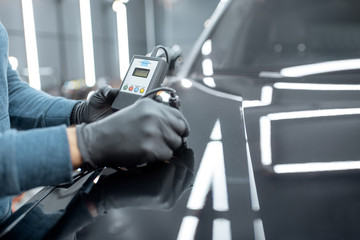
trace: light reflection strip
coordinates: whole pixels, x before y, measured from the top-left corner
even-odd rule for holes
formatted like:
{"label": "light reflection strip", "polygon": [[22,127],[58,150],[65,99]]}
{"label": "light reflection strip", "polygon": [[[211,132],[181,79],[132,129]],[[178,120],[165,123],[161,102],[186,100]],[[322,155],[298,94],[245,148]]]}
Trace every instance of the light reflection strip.
{"label": "light reflection strip", "polygon": [[253,223],[254,227],[254,236],[255,240],[264,240],[266,239],[264,230],[263,223],[261,219],[255,219]]}
{"label": "light reflection strip", "polygon": [[202,63],[202,68],[204,76],[212,76],[214,74],[213,69],[213,64],[211,59],[207,58],[208,59],[204,59]]}
{"label": "light reflection strip", "polygon": [[85,82],[88,87],[93,87],[96,82],[95,67],[94,52],[93,41],[93,37],[91,17],[91,13],[90,0],[79,0],[80,10],[81,26],[82,40],[83,52],[84,66],[85,78]]}
{"label": "light reflection strip", "polygon": [[273,91],[273,87],[269,86],[263,86],[261,92],[261,100],[244,100],[242,104],[244,108],[258,107],[263,106],[267,106],[271,104],[272,102]]}
{"label": "light reflection strip", "polygon": [[271,121],[269,117],[265,116],[264,116],[260,118],[260,136],[261,156],[261,160],[263,165],[271,165],[272,163],[272,158],[271,139]]}
{"label": "light reflection strip", "polygon": [[[349,108],[347,109],[331,109],[317,110],[301,111],[289,112],[277,113],[269,114],[266,116],[261,117],[259,121],[260,125],[260,138],[261,156],[261,160],[262,164],[267,166],[272,164],[271,136],[271,121],[282,120],[296,119],[300,119],[318,117],[346,116],[347,115],[360,115],[360,108]],[[314,171],[320,171],[322,171],[321,167],[317,170],[317,166],[323,166],[325,165],[306,165],[304,168],[308,170],[298,170],[302,172],[307,171],[308,173],[313,166]],[[285,170],[287,169],[283,167],[289,164],[283,164],[284,166],[280,165],[280,169],[276,170],[280,173],[285,173],[286,171],[297,171],[292,169],[294,168],[290,166],[290,170]],[[339,165],[335,164],[336,167],[339,167],[339,169],[334,169],[330,168],[335,165],[325,166],[324,171],[332,171],[327,169],[338,170],[342,170],[341,164]],[[357,169],[357,166],[354,168],[347,166],[343,167],[346,169]],[[329,164],[337,163],[335,162],[329,162]],[[311,164],[309,163],[300,163],[303,164]]]}
{"label": "light reflection strip", "polygon": [[360,169],[360,161],[338,161],[334,162],[312,162],[306,163],[284,164],[273,165],[274,172],[279,174],[290,173],[298,173],[313,172],[332,171],[351,170]]}
{"label": "light reflection strip", "polygon": [[39,69],[39,64],[37,44],[36,35],[34,15],[33,8],[33,0],[22,0],[22,10],[23,16],[24,32],[26,51],[27,62],[28,66],[29,78],[29,85],[37,90],[41,90],[41,83]]}
{"label": "light reflection strip", "polygon": [[[222,136],[221,131],[221,125],[219,119],[217,119],[210,136],[211,140],[207,145],[197,173],[194,182],[192,190],[188,201],[187,208],[193,210],[202,210],[205,204],[208,192],[210,191],[210,187],[212,186],[213,200],[213,209],[217,211],[229,211],[227,186],[225,169],[223,148],[221,140]],[[199,219],[196,217],[187,217],[184,217],[178,235],[178,239],[194,239],[198,222],[193,218]],[[221,233],[231,236],[230,221],[226,229],[220,228],[224,231],[229,231],[229,233]],[[219,224],[215,223],[213,224],[217,225]]]}
{"label": "light reflection strip", "polygon": [[267,117],[272,121],[278,120],[299,119],[307,118],[320,117],[342,116],[349,115],[356,115],[360,114],[360,108],[348,108],[344,109],[326,109],[318,110],[298,111],[288,112],[278,113],[268,114]]}
{"label": "light reflection strip", "polygon": [[339,71],[350,70],[360,69],[360,59],[349,59],[345,60],[341,60],[324,62],[304,65],[297,66],[285,68],[280,71],[281,75],[285,77],[300,77],[315,74],[316,74]]}
{"label": "light reflection strip", "polygon": [[[218,162],[224,162],[223,155],[223,150],[221,141],[210,141],[206,148],[196,176],[191,194],[188,201],[187,207],[188,209],[197,210],[201,209],[204,207],[206,196],[210,189],[211,184],[216,187],[213,189],[214,199],[214,205],[218,206],[219,209],[214,209],[221,211],[228,210],[227,197],[220,196],[227,193],[223,193],[223,189],[227,192],[226,185],[226,179],[225,175],[223,168],[219,168]],[[217,171],[220,174],[216,174]]]}
{"label": "light reflection strip", "polygon": [[212,43],[211,39],[207,39],[209,40],[205,41],[201,49],[202,55],[206,56],[210,54],[211,54],[212,50]]}
{"label": "light reflection strip", "polygon": [[278,89],[299,90],[307,90],[326,91],[360,91],[360,84],[323,84],[303,83],[294,83],[278,82],[274,84],[274,88]]}
{"label": "light reflection strip", "polygon": [[219,219],[214,219],[213,224],[213,235],[212,239],[215,240],[230,240],[232,239],[231,232],[231,224],[229,220],[221,218],[217,218]]}
{"label": "light reflection strip", "polygon": [[199,220],[197,217],[191,216],[185,216],[182,221],[182,222],[178,235],[177,240],[187,240],[194,239],[197,227]]}

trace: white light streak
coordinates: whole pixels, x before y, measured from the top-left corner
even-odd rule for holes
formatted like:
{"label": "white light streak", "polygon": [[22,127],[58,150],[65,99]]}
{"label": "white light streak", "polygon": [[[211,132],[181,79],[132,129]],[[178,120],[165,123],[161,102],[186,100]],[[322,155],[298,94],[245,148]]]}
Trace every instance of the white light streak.
{"label": "white light streak", "polygon": [[99,182],[100,175],[96,177],[93,181],[94,184],[97,184],[98,180]]}
{"label": "white light streak", "polygon": [[213,77],[207,77],[203,78],[204,85],[205,84],[210,87],[213,88],[217,87],[216,86],[216,85],[215,81]]}
{"label": "white light streak", "polygon": [[223,153],[223,147],[221,141],[210,141],[207,145],[195,179],[192,191],[188,201],[187,208],[189,209],[198,210],[203,208],[206,200],[207,193],[209,192],[211,184],[216,185],[216,188],[213,188],[214,205],[219,206],[219,209],[228,209],[227,196],[224,199],[222,196],[218,196],[223,194],[223,190],[220,191],[219,185],[220,187],[226,190],[225,194],[227,195],[226,178],[224,170],[226,170],[219,164],[223,164],[224,160]]}
{"label": "white light streak", "polygon": [[220,141],[222,139],[221,128],[220,122],[219,119],[217,119],[214,126],[210,136],[210,139],[214,141]]}
{"label": "white light streak", "polygon": [[85,82],[88,87],[92,87],[96,84],[95,63],[94,56],[93,37],[91,17],[91,13],[90,0],[79,0],[80,10],[81,26],[82,40],[83,52],[84,66],[85,78]]}
{"label": "white light streak", "polygon": [[272,121],[278,120],[297,119],[309,118],[320,117],[342,116],[349,115],[356,115],[360,114],[360,108],[348,108],[346,109],[331,109],[315,110],[301,111],[287,112],[268,114],[267,117]]}
{"label": "white light streak", "polygon": [[281,174],[290,173],[298,173],[315,172],[332,171],[351,170],[360,169],[360,161],[335,161],[333,162],[316,162],[288,164],[282,164],[274,165],[273,169],[275,173]]}
{"label": "white light streak", "polygon": [[254,234],[255,240],[264,240],[266,239],[264,230],[263,223],[261,219],[255,219],[253,223],[254,225]]}
{"label": "white light streak", "polygon": [[177,240],[190,240],[194,239],[197,227],[199,220],[197,217],[191,216],[187,216],[183,218],[182,222],[178,235]]}
{"label": "white light streak", "polygon": [[39,66],[38,53],[36,35],[34,15],[33,8],[33,0],[22,0],[22,10],[23,16],[24,32],[26,51],[27,62],[29,74],[29,85],[36,89],[41,90],[41,83],[39,70]]}
{"label": "white light streak", "polygon": [[[200,210],[204,208],[207,196],[211,186],[212,186],[213,200],[213,209],[217,211],[229,211],[228,195],[224,160],[224,156],[222,142],[218,140],[211,140],[207,145],[196,176],[194,182],[192,190],[187,204],[187,208],[193,210]],[[199,219],[197,217],[185,216],[183,219],[177,239],[194,239]],[[231,230],[230,221],[225,219],[215,219],[213,227],[213,239],[231,239]],[[221,139],[221,125],[219,120],[217,120],[213,128],[211,136],[215,139]]]}
{"label": "white light streak", "polygon": [[304,83],[294,83],[278,82],[274,84],[274,88],[278,89],[297,90],[303,90],[328,91],[360,91],[360,85],[358,84],[324,84]]}
{"label": "white light streak", "polygon": [[[272,164],[271,136],[271,121],[298,119],[321,117],[346,116],[347,115],[360,115],[360,108],[349,108],[347,109],[333,109],[315,110],[303,111],[289,112],[277,113],[269,114],[260,118],[260,137],[261,157],[261,161],[263,165],[268,166]],[[307,172],[329,171],[342,170],[359,169],[360,164],[358,163],[359,161],[347,161],[345,162],[339,162],[317,163],[309,162],[311,163],[287,164],[282,164],[273,166],[275,173],[284,173]]]}
{"label": "white light streak", "polygon": [[244,100],[242,104],[244,108],[250,108],[254,107],[267,106],[271,104],[272,103],[273,89],[271,86],[264,86],[263,88],[262,86],[261,96],[261,100]]}
{"label": "white light streak", "polygon": [[204,76],[212,76],[213,74],[213,67],[212,60],[210,59],[204,59],[202,63],[202,67]]}
{"label": "white light streak", "polygon": [[193,84],[192,83],[190,80],[184,78],[184,79],[181,80],[181,84],[184,88],[188,88],[192,87]]}
{"label": "white light streak", "polygon": [[269,118],[265,116],[260,118],[260,136],[261,156],[261,160],[263,165],[271,165],[272,161],[272,157],[271,140],[271,123],[270,118]]}
{"label": "white light streak", "polygon": [[96,92],[94,91],[90,91],[87,96],[87,100],[90,100],[90,97]]}
{"label": "white light streak", "polygon": [[211,239],[216,240],[230,240],[232,239],[231,232],[231,224],[229,220],[221,218],[217,219],[214,219],[213,224],[213,235],[212,233],[213,238]]}
{"label": "white light streak", "polygon": [[[115,1],[113,7],[114,11],[116,12],[117,28],[118,45],[119,63],[120,75],[121,79],[124,79],[128,68],[129,66],[129,52],[128,33],[127,12],[126,5],[123,3],[118,2],[120,1]],[[115,3],[117,5],[114,7]]]}
{"label": "white light streak", "polygon": [[207,41],[205,41],[201,49],[202,55],[206,56],[209,55],[212,51],[212,42],[209,38]]}
{"label": "white light streak", "polygon": [[280,71],[280,74],[285,77],[299,77],[316,74],[332,72],[338,71],[351,70],[360,69],[360,59],[349,59],[347,60],[341,60],[324,62],[304,65],[285,68]]}

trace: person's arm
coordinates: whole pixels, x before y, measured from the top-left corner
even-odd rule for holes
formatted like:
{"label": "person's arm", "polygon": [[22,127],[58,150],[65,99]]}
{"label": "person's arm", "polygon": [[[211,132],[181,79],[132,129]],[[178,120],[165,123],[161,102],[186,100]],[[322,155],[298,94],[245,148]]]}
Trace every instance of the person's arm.
{"label": "person's arm", "polygon": [[71,113],[75,105],[78,101],[66,99],[62,97],[54,97],[42,91],[34,89],[20,79],[16,71],[12,70],[10,63],[8,62],[7,73],[9,100],[9,114],[12,128],[20,129],[24,130],[29,129],[43,127],[55,126],[63,124],[70,125],[70,119]]}
{"label": "person's arm", "polygon": [[73,167],[71,163],[69,144],[65,125],[60,126],[36,129],[24,131],[10,130],[0,133],[0,197],[14,195],[29,189],[40,186],[44,186],[55,185],[66,182],[70,182],[72,178]]}

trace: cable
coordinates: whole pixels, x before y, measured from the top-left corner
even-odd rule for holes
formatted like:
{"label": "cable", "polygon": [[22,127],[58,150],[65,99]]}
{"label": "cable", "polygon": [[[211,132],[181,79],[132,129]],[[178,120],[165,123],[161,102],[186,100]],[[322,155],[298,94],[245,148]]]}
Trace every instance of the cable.
{"label": "cable", "polygon": [[167,50],[164,46],[160,45],[156,45],[158,46],[154,47],[153,51],[152,49],[151,57],[156,57],[157,53],[159,49],[162,49],[165,54],[166,58],[166,62],[169,63],[169,58]]}

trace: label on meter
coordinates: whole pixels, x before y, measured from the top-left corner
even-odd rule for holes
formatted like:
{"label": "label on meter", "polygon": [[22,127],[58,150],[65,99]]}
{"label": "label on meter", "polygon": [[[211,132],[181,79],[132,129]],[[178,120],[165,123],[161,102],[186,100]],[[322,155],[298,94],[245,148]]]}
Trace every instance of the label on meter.
{"label": "label on meter", "polygon": [[150,84],[151,80],[152,79],[156,68],[158,64],[158,61],[143,59],[134,58],[134,59],[131,66],[130,67],[120,90],[122,92],[128,93],[132,94],[143,95],[145,94]]}
{"label": "label on meter", "polygon": [[168,63],[164,59],[155,57],[139,56],[133,56],[130,66],[124,79],[120,87],[119,92],[114,101],[112,105],[112,109],[119,110],[133,103],[148,92],[160,86],[164,79],[168,70]]}

